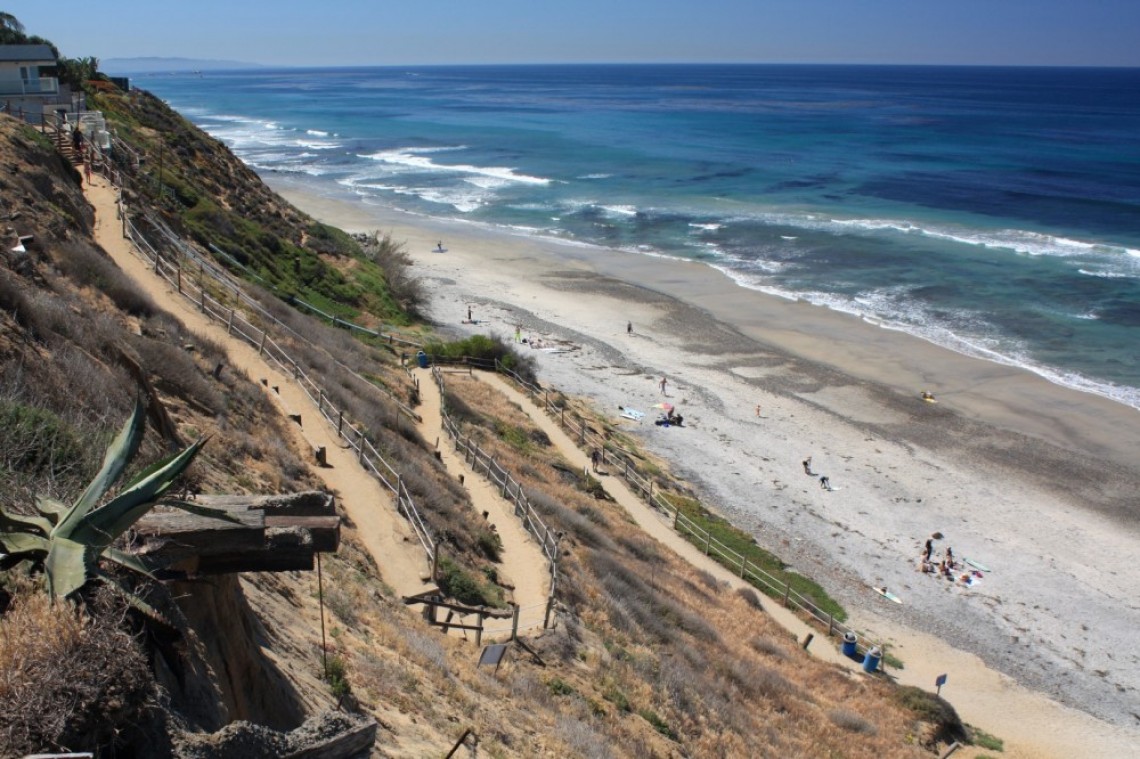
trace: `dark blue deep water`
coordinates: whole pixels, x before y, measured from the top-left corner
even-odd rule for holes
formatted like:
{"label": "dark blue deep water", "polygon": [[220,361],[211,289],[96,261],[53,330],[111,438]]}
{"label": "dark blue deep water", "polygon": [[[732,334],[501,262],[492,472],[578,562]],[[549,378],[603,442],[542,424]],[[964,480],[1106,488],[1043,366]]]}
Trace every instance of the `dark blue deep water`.
{"label": "dark blue deep water", "polygon": [[340,192],[370,203],[441,217],[459,217],[517,233],[571,239],[596,246],[701,260],[728,273],[743,286],[827,305],[976,356],[1027,367],[1055,381],[1140,405],[1140,70],[841,66],[629,66],[384,67],[134,76],[133,83],[152,91],[220,139],[260,172],[292,172],[321,193]]}

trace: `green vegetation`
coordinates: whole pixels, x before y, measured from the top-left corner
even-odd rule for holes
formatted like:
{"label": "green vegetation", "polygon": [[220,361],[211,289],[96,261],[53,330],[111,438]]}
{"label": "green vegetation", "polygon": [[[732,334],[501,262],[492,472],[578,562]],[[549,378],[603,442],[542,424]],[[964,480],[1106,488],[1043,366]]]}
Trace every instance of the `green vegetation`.
{"label": "green vegetation", "polygon": [[[754,538],[704,507],[696,499],[675,494],[662,494],[668,503],[697,527],[697,535],[685,530],[679,530],[690,542],[704,548],[706,533],[714,540],[741,555],[751,564],[773,576],[779,585],[790,585],[792,590],[809,599],[824,614],[833,615],[834,619],[841,622],[847,620],[847,613],[840,604],[830,597],[820,585],[811,579],[786,569],[787,565],[778,557],[755,544]],[[783,589],[774,589],[765,585],[754,583],[758,589],[770,596],[779,597]],[[711,553],[717,561],[739,572],[739,564],[730,564],[717,554]]]}
{"label": "green vegetation", "polygon": [[[361,240],[312,219],[283,203],[228,151],[222,150],[206,135],[149,93],[138,91],[126,94],[99,88],[89,95],[93,107],[103,112],[119,138],[146,159],[137,169],[129,163],[120,165],[135,191],[163,202],[167,224],[207,249],[213,246],[224,253],[212,253],[237,275],[264,287],[285,300],[300,299],[335,317],[369,324],[378,321],[408,325],[421,297],[418,283],[407,274],[410,262],[400,245],[378,234]],[[113,154],[118,161],[126,157]]]}
{"label": "green vegetation", "polygon": [[575,688],[557,676],[548,681],[547,686],[553,695],[560,696],[566,696],[574,694],[577,692]]}
{"label": "green vegetation", "polygon": [[968,727],[969,737],[972,744],[981,748],[1000,752],[1004,752],[1004,741],[972,725]]}
{"label": "green vegetation", "polygon": [[449,557],[444,556],[439,559],[436,580],[441,592],[462,604],[477,606],[489,606],[499,608],[504,606],[502,590],[488,582],[482,582],[475,576],[465,570]]}
{"label": "green vegetation", "polygon": [[644,719],[659,733],[672,740],[677,740],[677,735],[669,726],[666,722],[653,711],[649,709],[640,709],[637,713]]}
{"label": "green vegetation", "polygon": [[451,342],[432,341],[425,344],[424,351],[430,356],[451,361],[463,361],[472,360],[477,365],[490,367],[496,359],[502,367],[515,372],[529,382],[534,383],[536,379],[534,362],[532,358],[523,356],[515,351],[512,345],[497,336],[475,335],[465,339]]}
{"label": "green vegetation", "polygon": [[338,698],[342,698],[348,695],[351,691],[351,687],[347,679],[347,665],[344,659],[340,656],[334,656],[328,659],[325,674],[325,679],[330,685],[331,692]]}

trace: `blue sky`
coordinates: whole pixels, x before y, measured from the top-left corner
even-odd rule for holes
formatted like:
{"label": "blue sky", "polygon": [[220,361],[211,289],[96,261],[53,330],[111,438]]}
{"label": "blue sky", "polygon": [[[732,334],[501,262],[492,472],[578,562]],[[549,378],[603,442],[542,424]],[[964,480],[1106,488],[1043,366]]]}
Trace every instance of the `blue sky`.
{"label": "blue sky", "polygon": [[472,63],[583,62],[757,62],[1140,66],[1140,0],[675,0],[483,0],[413,0],[401,3],[336,0],[193,0],[175,3],[123,0],[105,4],[54,0],[9,9],[30,31],[54,41],[66,56],[108,58],[158,56],[237,60],[274,65],[391,65]]}

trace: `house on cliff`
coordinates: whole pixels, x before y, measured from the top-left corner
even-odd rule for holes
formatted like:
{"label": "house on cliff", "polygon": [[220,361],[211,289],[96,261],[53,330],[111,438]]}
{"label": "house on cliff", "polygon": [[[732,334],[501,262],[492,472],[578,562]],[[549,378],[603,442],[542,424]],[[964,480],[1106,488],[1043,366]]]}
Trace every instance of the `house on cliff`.
{"label": "house on cliff", "polygon": [[82,94],[73,95],[69,86],[61,83],[56,75],[57,59],[50,46],[43,44],[0,45],[0,104],[5,112],[27,121],[38,122],[42,114],[56,114],[61,111],[75,112],[83,110],[83,105],[77,101]]}

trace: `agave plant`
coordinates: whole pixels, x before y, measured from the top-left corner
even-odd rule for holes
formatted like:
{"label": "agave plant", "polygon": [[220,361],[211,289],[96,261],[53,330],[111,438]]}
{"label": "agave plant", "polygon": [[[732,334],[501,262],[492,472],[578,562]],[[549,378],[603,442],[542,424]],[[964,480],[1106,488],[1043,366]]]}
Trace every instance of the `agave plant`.
{"label": "agave plant", "polygon": [[207,440],[202,438],[181,451],[141,471],[116,495],[104,504],[99,503],[121,476],[137,452],[145,430],[145,411],[141,399],[136,400],[134,412],[106,452],[101,470],[71,506],[45,497],[36,497],[37,515],[17,515],[0,508],[0,569],[8,569],[22,564],[33,573],[42,571],[46,577],[49,592],[56,598],[68,598],[96,577],[106,577],[98,565],[101,558],[150,576],[150,570],[138,556],[114,548],[112,544],[152,508],[161,503],[199,514],[234,521],[224,512],[176,500],[160,500],[182,472],[186,470]]}

